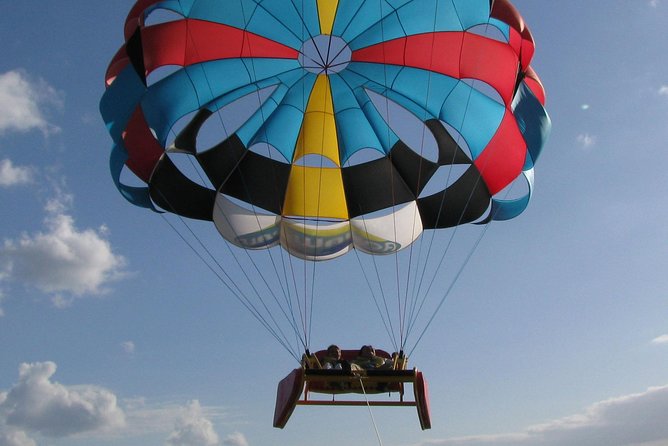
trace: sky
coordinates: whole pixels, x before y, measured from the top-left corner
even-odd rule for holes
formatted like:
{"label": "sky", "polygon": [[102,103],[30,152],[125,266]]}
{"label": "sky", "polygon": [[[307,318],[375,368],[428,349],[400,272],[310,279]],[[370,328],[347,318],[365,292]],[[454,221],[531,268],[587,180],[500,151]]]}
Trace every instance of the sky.
{"label": "sky", "polygon": [[[663,205],[668,187],[668,59],[668,0],[514,1],[532,31],[538,46],[533,64],[547,89],[547,108],[553,122],[552,135],[536,167],[536,190],[528,210],[513,221],[491,223],[428,331],[409,359],[429,380],[433,429],[421,431],[413,408],[297,408],[285,430],[271,427],[277,382],[297,365],[180,239],[164,216],[131,206],[117,192],[107,169],[111,142],[98,111],[106,66],[122,42],[123,23],[132,0],[51,2],[2,0],[0,25],[0,204],[0,446],[65,445],[261,446],[357,443],[399,446],[560,446],[668,446],[668,437],[668,210]],[[356,274],[352,255],[323,269],[321,291],[314,316],[313,346],[334,342],[351,349],[367,343],[392,350],[365,294],[363,279]]]}

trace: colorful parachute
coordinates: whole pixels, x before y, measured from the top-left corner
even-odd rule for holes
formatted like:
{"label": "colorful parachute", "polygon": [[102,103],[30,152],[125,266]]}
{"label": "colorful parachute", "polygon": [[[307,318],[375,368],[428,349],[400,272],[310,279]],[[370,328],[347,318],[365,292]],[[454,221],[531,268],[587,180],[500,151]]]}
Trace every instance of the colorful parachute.
{"label": "colorful parachute", "polygon": [[[280,245],[294,255],[311,261],[338,257],[353,248],[372,254],[389,254],[410,245],[425,230],[514,218],[526,208],[533,188],[533,167],[549,131],[542,86],[530,63],[535,49],[532,36],[514,7],[506,0],[138,0],[127,18],[124,44],[109,65],[101,111],[114,142],[110,169],[120,191],[132,203],[197,219],[212,220],[223,237],[239,247],[255,249]],[[207,178],[197,182],[179,168],[170,155],[188,153]],[[217,141],[205,145],[201,133],[212,121],[222,129]],[[518,178],[528,185],[520,196],[507,199],[502,192]],[[120,177],[125,165],[148,186],[130,186]],[[166,67],[172,67],[162,78],[151,78]],[[150,21],[167,10],[167,19]]]}

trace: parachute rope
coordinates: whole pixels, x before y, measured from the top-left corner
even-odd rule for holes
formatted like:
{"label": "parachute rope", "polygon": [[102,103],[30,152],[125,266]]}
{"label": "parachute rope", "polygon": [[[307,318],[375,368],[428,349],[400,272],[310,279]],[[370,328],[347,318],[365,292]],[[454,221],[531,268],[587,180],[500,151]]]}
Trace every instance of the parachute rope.
{"label": "parachute rope", "polygon": [[[414,304],[420,303],[411,307],[409,321],[410,326],[406,338],[410,335],[429,296],[433,285],[439,272],[443,271],[443,264],[450,250],[463,218],[471,202],[475,188],[474,185],[470,191],[457,223],[452,231],[445,249],[435,269],[424,294],[420,297],[420,291],[423,286],[427,269],[426,266],[431,255],[435,237],[435,231],[432,231],[425,260],[425,266],[422,270],[415,297]],[[410,351],[409,356],[415,349],[453,288],[488,228],[485,224],[485,228],[478,239],[471,248],[456,273],[439,303],[431,313],[427,323]],[[468,93],[461,124],[459,128],[463,128],[463,124],[467,120],[471,98],[476,80],[474,79]],[[436,220],[437,224],[441,217],[448,189],[446,187],[442,194],[439,209]],[[463,136],[458,131],[456,142],[459,147]],[[452,169],[449,169],[446,184],[449,183]],[[476,65],[482,62],[481,57],[476,57]],[[482,177],[478,175],[475,185],[480,182]],[[485,24],[487,33],[489,24]],[[460,45],[463,47],[463,39]],[[455,154],[453,153],[453,163]],[[482,169],[486,167],[486,162]],[[456,10],[457,6],[453,4]]]}
{"label": "parachute rope", "polygon": [[[217,271],[204,257],[166,217],[161,214],[161,216],[168,225],[202,262],[219,280],[232,294],[255,318],[268,332],[296,361],[300,361],[299,355],[290,347],[288,342],[276,332],[268,322],[257,309],[250,299],[236,285],[232,286],[234,282],[225,270],[203,244],[200,239],[195,233],[191,231],[188,225],[182,220],[183,224],[188,228],[192,235],[217,266]],[[218,270],[223,274],[221,275]]]}
{"label": "parachute rope", "polygon": [[372,408],[367,394],[363,382],[363,380],[360,376],[359,380],[361,389],[364,395],[367,406],[372,424],[376,435],[376,437],[380,446],[383,446],[382,438],[381,438],[380,434],[375,418],[373,414]]}
{"label": "parachute rope", "polygon": [[381,309],[373,287],[365,270],[359,252],[355,250],[356,257],[366,283],[371,295],[371,297],[374,303],[390,340],[394,347],[395,351],[399,351],[399,344],[398,344],[392,328],[392,321],[387,303],[380,280],[380,274],[375,263],[375,256],[374,259],[374,264],[376,267],[376,277],[379,282],[380,293],[383,301],[386,317],[384,315]]}
{"label": "parachute rope", "polygon": [[[226,240],[225,244],[229,252],[233,257],[238,267],[241,271],[247,282],[254,292],[275,328],[272,328],[267,319],[257,307],[252,302],[247,296],[243,294],[244,306],[247,308],[252,308],[252,314],[275,339],[280,339],[280,343],[297,361],[301,361],[298,353],[299,349],[292,349],[288,347],[289,343],[284,333],[253,282],[249,277],[235,253]],[[306,328],[307,323],[300,306],[299,311],[303,325],[303,330],[304,336],[299,336],[299,330],[296,325],[294,310],[291,302],[289,288],[287,292],[283,285],[283,281],[279,278],[278,282],[283,292],[283,295],[290,312],[289,316],[279,301],[272,288],[268,283],[266,277],[261,272],[256,262],[248,252],[244,250],[253,267],[262,281],[285,318],[295,333],[297,339],[302,345],[303,349],[308,349],[308,340]],[[185,222],[182,220],[184,225],[198,241],[200,245],[219,268],[226,276],[231,283],[234,283],[221,264],[199,239]],[[277,278],[279,277],[279,271],[272,254],[268,249],[267,253]],[[205,70],[203,70],[204,78],[210,91],[213,91],[209,78]],[[225,123],[218,109],[216,114],[221,125],[225,130]],[[203,257],[198,254],[198,256],[210,269],[212,268]],[[200,170],[195,168],[196,171],[200,177],[200,182],[205,183],[201,175]],[[187,33],[188,38],[193,39],[188,28]],[[185,70],[186,75],[193,81],[189,72]],[[229,223],[226,213],[221,212],[221,213]],[[241,300],[238,294],[234,293],[238,300]],[[184,240],[186,239],[179,233],[179,236]],[[189,157],[191,164],[193,163],[192,158]],[[171,227],[178,231],[174,226],[170,224]],[[194,44],[195,52],[197,52],[197,48]],[[261,106],[261,113],[265,112]],[[195,251],[196,251],[192,245],[188,244]],[[253,62],[253,58],[251,58],[251,65]],[[203,102],[198,99],[199,104]],[[168,202],[165,196],[162,197]],[[260,219],[256,215],[256,220]],[[245,181],[243,186],[246,188]],[[285,274],[285,266],[283,270]],[[229,290],[229,285],[226,284]]]}
{"label": "parachute rope", "polygon": [[[293,329],[296,337],[301,344],[304,350],[308,350],[310,346],[310,335],[312,315],[312,299],[309,306],[308,290],[305,284],[303,288],[304,298],[303,307],[298,295],[299,288],[296,284],[296,274],[293,267],[293,259],[291,256],[288,260],[290,274],[292,275],[293,286],[297,295],[295,299],[301,323],[301,329],[297,328],[294,307],[292,303],[292,294],[288,285],[287,289],[283,287],[283,282],[280,278],[279,269],[276,263],[271,250],[266,250],[278,282],[280,285],[285,302],[289,310],[290,316],[287,315],[284,308],[279,302],[267,280],[258,267],[255,261],[249,253],[244,250],[248,259],[250,260],[254,268],[264,283],[266,288],[272,296],[277,305]],[[246,66],[252,72],[254,77],[257,77],[255,66],[255,59],[250,57]],[[287,273],[288,269],[285,264],[285,257],[281,254],[282,270],[286,285],[287,285]],[[273,319],[272,313],[266,305],[261,296],[257,293],[258,297],[262,303],[265,310],[269,316]],[[245,272],[238,259],[237,264],[244,274],[249,284],[254,288],[252,282]],[[242,13],[245,23],[249,22],[246,9],[242,3]],[[216,113],[222,126],[225,128],[225,123],[219,108]],[[205,71],[204,74],[207,85],[212,90],[211,83]],[[259,107],[263,122],[265,120],[264,111],[264,107]],[[248,189],[245,181],[242,181],[243,186],[248,194]],[[259,227],[259,218],[256,213],[256,219]],[[227,241],[228,250],[233,253]],[[263,126],[260,131],[267,131]],[[227,219],[226,213],[221,213]],[[271,151],[268,156],[272,158]],[[304,269],[306,269],[306,264],[304,261]],[[235,236],[238,236],[235,229]],[[303,278],[306,280],[306,273]],[[230,227],[234,228],[231,224]]]}

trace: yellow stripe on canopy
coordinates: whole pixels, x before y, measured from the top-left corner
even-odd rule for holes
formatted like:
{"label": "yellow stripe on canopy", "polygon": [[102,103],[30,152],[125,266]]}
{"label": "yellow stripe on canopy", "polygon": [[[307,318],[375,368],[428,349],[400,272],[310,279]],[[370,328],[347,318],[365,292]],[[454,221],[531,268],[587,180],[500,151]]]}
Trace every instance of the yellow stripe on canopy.
{"label": "yellow stripe on canopy", "polygon": [[299,137],[296,146],[293,162],[298,160],[307,155],[312,154],[324,156],[340,167],[340,158],[330,84],[328,76],[320,75],[317,79],[310,96]]}
{"label": "yellow stripe on canopy", "polygon": [[338,4],[338,0],[318,0],[318,8],[321,32],[321,34],[331,34]]}
{"label": "yellow stripe on canopy", "polygon": [[[329,79],[326,75],[319,75],[310,96],[299,137],[297,143],[284,203],[283,215],[316,218],[348,219],[348,214],[343,184],[332,97]],[[318,155],[329,159],[336,167],[315,167],[313,163],[299,166],[298,161],[307,155]]]}
{"label": "yellow stripe on canopy", "polygon": [[341,168],[323,168],[293,165],[291,171],[286,194],[283,211],[283,216],[300,216],[310,218],[316,218],[349,219],[343,186]]}

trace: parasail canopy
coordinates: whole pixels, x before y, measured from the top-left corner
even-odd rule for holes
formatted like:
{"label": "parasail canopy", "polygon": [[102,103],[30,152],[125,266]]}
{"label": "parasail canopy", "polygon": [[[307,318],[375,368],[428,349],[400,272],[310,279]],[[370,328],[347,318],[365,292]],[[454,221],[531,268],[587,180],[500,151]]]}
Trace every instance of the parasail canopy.
{"label": "parasail canopy", "polygon": [[[212,221],[224,240],[239,248],[207,263],[228,289],[299,362],[300,348],[309,349],[316,281],[316,261],[335,259],[349,252],[372,254],[367,269],[357,254],[372,297],[397,351],[404,350],[409,335],[418,334],[418,344],[471,255],[464,254],[450,285],[435,284],[452,262],[444,260],[453,240],[438,246],[433,235],[451,227],[452,237],[462,225],[512,219],[524,211],[533,193],[534,167],[551,128],[542,85],[531,65],[535,47],[530,30],[508,0],[138,0],[128,15],[124,29],[125,41],[110,63],[100,108],[113,142],[110,164],[112,177],[122,195],[135,205],[189,219]],[[277,320],[283,315],[302,347],[289,346],[294,341]],[[252,252],[269,255],[259,266]],[[198,240],[207,257],[216,251]],[[428,319],[420,333],[417,322],[424,314]],[[378,255],[391,260],[386,273]],[[429,307],[427,296],[436,294],[436,306]]]}
{"label": "parasail canopy", "polygon": [[[114,142],[111,160],[112,175],[121,192],[131,203],[213,222],[223,237],[241,248],[256,249],[280,245],[297,257],[318,261],[340,256],[352,248],[371,254],[391,254],[411,244],[426,229],[446,228],[466,223],[513,218],[526,208],[533,186],[533,167],[549,130],[542,86],[530,64],[534,49],[532,35],[508,0],[289,0],[179,0],[139,0],[132,9],[125,24],[125,42],[109,66],[101,111]],[[193,181],[168,155],[188,153],[205,174],[205,181]],[[200,133],[212,119],[222,128],[218,141],[203,145]],[[519,178],[528,184],[521,196],[506,200],[498,194]],[[147,185],[133,188],[120,180],[125,166]],[[169,11],[169,19],[152,21],[153,16]],[[167,76],[151,78],[169,66]]]}

